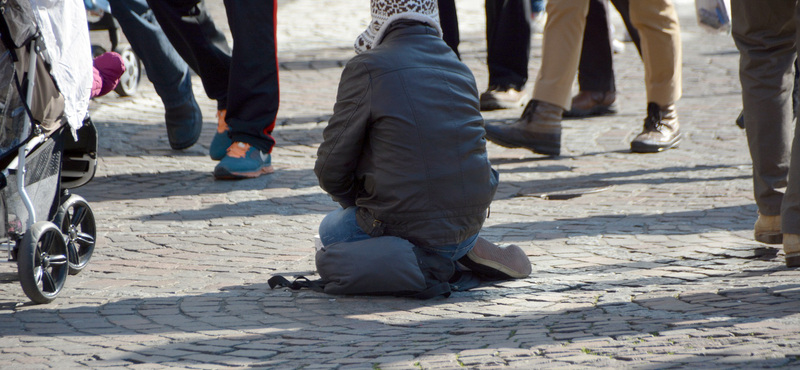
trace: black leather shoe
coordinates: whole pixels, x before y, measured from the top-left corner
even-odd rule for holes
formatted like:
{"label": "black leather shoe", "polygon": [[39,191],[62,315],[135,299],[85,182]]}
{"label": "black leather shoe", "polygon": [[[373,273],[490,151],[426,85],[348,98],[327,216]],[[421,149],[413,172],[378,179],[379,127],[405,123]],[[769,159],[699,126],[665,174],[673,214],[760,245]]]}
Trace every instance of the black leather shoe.
{"label": "black leather shoe", "polygon": [[202,130],[202,115],[199,107],[193,95],[191,98],[182,104],[174,107],[165,108],[165,118],[169,143],[172,149],[176,150],[180,150],[188,148],[195,144],[199,138]]}

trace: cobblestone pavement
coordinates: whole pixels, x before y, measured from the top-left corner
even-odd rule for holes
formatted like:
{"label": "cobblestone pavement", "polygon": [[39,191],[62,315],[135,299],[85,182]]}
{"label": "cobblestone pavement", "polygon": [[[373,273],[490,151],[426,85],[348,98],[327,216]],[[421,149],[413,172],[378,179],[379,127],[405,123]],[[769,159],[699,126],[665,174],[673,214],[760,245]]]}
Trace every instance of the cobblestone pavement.
{"label": "cobblestone pavement", "polygon": [[[741,107],[737,71],[738,55],[729,36],[705,34],[696,26],[690,3],[681,2],[684,49],[684,96],[678,105],[685,136],[681,149],[651,155],[629,154],[629,142],[640,129],[645,112],[642,65],[633,45],[616,57],[619,115],[565,122],[565,156],[551,158],[489,144],[489,152],[502,182],[482,235],[492,241],[520,244],[534,265],[529,279],[494,284],[447,298],[424,301],[377,297],[335,297],[307,291],[270,290],[265,281],[274,274],[313,273],[313,238],[321,218],[337,206],[319,189],[312,169],[322,130],[331,111],[342,66],[352,55],[351,42],[367,22],[365,1],[297,0],[280,3],[281,106],[274,159],[276,174],[245,181],[215,181],[211,175],[214,163],[205,155],[215,126],[214,104],[203,96],[200,81],[193,81],[205,118],[200,144],[184,152],[168,150],[160,101],[146,81],[135,98],[105,97],[93,102],[92,115],[101,132],[100,172],[90,184],[75,191],[90,201],[98,221],[99,243],[88,269],[70,278],[58,299],[49,305],[31,305],[19,286],[15,263],[0,263],[0,369],[97,368],[107,369],[218,368],[389,369],[506,368],[622,368],[645,369],[680,368],[743,369],[800,366],[800,271],[785,268],[782,251],[752,241],[752,226],[757,216],[751,189],[751,166],[744,135],[733,123]],[[483,90],[487,84],[482,0],[458,1],[462,30],[461,51]],[[487,121],[510,120],[520,115],[521,109],[486,113]],[[534,77],[539,66],[540,40],[535,39],[529,73]],[[604,190],[566,199],[551,194]],[[220,24],[225,24],[221,3],[211,5]]]}

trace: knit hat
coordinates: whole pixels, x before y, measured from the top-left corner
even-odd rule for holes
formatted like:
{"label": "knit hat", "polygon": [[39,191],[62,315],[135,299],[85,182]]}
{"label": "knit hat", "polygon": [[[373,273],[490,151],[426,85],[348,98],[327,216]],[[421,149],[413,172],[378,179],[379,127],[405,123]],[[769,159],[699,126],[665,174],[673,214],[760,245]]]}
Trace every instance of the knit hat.
{"label": "knit hat", "polygon": [[437,0],[371,0],[371,7],[372,21],[365,31],[357,38],[354,45],[356,53],[360,53],[375,47],[381,43],[385,33],[393,21],[403,19],[413,20],[428,24],[436,30],[441,38],[442,32],[439,19],[439,14]]}

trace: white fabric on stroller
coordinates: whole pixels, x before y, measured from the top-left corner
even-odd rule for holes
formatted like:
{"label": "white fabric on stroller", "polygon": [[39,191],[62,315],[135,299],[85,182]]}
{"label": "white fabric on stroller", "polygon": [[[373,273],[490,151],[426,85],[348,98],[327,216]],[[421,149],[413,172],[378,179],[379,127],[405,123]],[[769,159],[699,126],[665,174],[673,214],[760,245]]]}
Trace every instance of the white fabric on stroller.
{"label": "white fabric on stroller", "polygon": [[74,134],[77,129],[81,127],[84,119],[87,115],[93,77],[91,49],[84,3],[80,0],[30,0],[34,13],[45,43],[47,56],[52,65],[51,73],[65,99],[65,109],[64,114]]}

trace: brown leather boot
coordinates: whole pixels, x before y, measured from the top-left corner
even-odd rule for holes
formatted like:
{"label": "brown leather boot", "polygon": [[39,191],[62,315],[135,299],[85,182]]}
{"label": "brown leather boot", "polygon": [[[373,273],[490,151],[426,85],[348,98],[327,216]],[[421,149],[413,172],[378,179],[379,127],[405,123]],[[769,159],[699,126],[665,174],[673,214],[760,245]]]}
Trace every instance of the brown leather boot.
{"label": "brown leather boot", "polygon": [[485,128],[487,139],[499,145],[511,148],[526,148],[536,153],[548,155],[560,155],[561,117],[564,109],[552,104],[535,100],[531,100],[526,107],[520,119],[512,124],[487,124]]}
{"label": "brown leather boot", "polygon": [[597,116],[609,114],[616,114],[617,110],[614,104],[616,96],[614,91],[605,92],[593,91],[581,91],[572,98],[571,106],[570,110],[564,112],[563,117],[582,117]]}
{"label": "brown leather boot", "polygon": [[681,139],[681,134],[679,128],[678,116],[674,104],[663,107],[663,108],[654,103],[648,103],[648,115],[644,122],[644,129],[631,143],[631,149],[633,152],[646,153],[654,153],[677,147]]}
{"label": "brown leather boot", "polygon": [[520,91],[515,89],[512,87],[501,88],[496,86],[490,86],[488,90],[480,95],[480,111],[488,111],[500,109],[509,109],[521,107],[529,100],[529,95],[524,90]]}
{"label": "brown leather boot", "polygon": [[767,216],[760,214],[754,226],[754,237],[757,241],[768,244],[781,244],[783,240],[783,235],[781,232],[781,216]]}
{"label": "brown leather boot", "polygon": [[785,254],[785,261],[787,267],[800,267],[800,235],[794,234],[783,234],[783,247]]}

